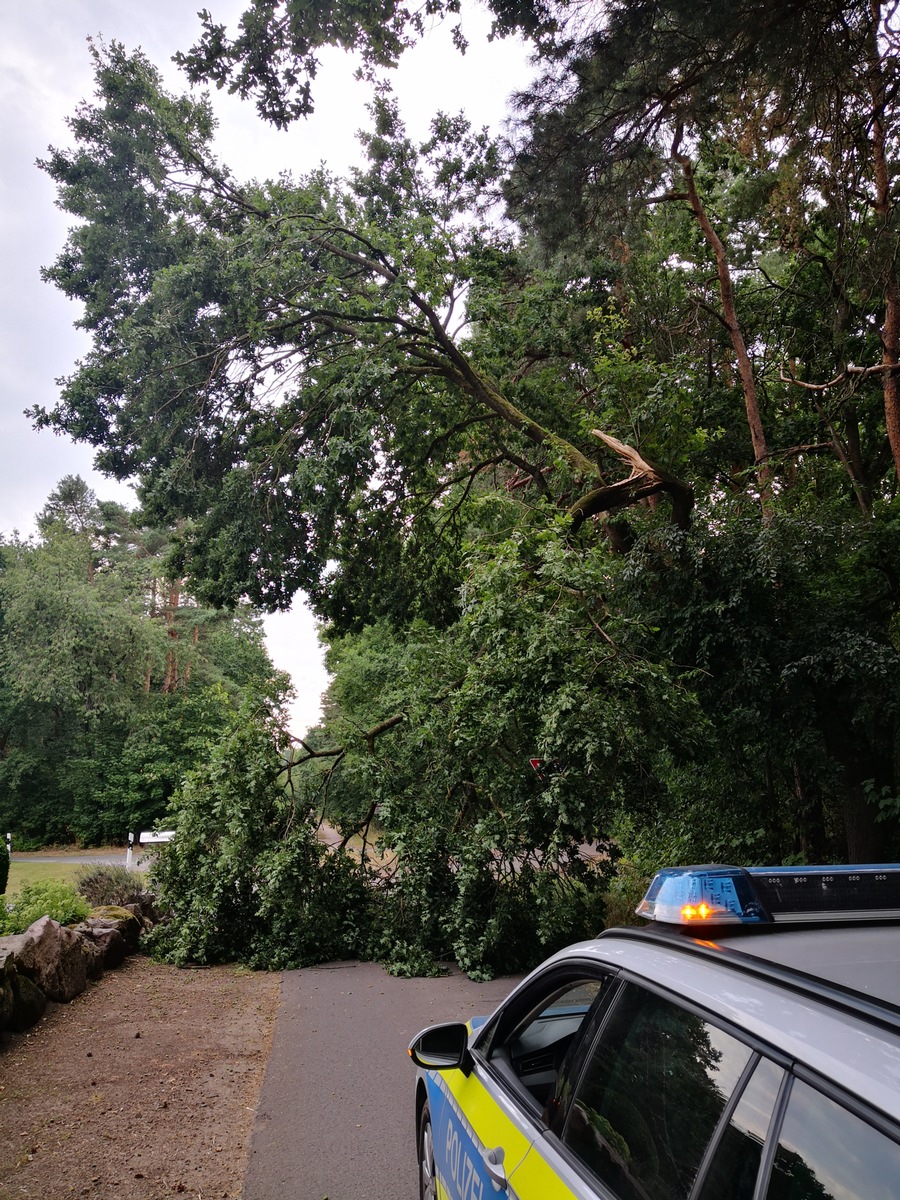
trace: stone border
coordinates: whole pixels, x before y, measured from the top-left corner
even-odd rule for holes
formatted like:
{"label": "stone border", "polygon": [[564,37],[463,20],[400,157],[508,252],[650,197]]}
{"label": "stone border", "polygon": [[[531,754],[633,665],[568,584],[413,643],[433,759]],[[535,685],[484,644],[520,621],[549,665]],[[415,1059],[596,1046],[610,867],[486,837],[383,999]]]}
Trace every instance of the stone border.
{"label": "stone border", "polygon": [[103,906],[93,909],[85,921],[73,926],[63,926],[48,916],[41,917],[23,933],[0,938],[0,1031],[24,1032],[43,1016],[48,1000],[67,1003],[85,990],[88,980],[99,979],[104,970],[119,966],[129,954],[137,949],[141,933],[153,924],[156,917],[151,896],[142,896],[139,903],[122,906]]}

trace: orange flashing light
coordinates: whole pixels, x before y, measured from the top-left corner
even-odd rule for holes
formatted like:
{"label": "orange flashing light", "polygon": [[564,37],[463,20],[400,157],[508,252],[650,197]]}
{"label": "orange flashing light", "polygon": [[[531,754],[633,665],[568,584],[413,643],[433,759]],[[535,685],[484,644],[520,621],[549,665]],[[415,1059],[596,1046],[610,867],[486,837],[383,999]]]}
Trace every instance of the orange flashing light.
{"label": "orange flashing light", "polygon": [[703,902],[698,905],[687,904],[682,906],[681,911],[681,916],[684,921],[707,920],[714,916],[717,910]]}

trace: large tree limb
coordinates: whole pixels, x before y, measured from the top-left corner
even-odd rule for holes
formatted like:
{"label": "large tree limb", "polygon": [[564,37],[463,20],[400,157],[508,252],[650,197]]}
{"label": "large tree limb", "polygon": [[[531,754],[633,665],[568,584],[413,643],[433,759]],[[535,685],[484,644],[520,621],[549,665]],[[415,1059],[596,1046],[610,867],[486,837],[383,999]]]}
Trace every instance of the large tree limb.
{"label": "large tree limb", "polygon": [[681,529],[688,529],[694,501],[693,489],[667,472],[651,464],[635,449],[603,431],[594,429],[591,433],[603,442],[633,468],[630,476],[613,484],[596,488],[579,498],[568,510],[576,530],[589,518],[615,509],[632,505],[648,497],[664,492],[671,497],[674,523]]}
{"label": "large tree limb", "polygon": [[[314,239],[319,247],[341,259],[377,274],[389,283],[402,286],[411,303],[425,318],[437,347],[448,363],[448,376],[474,399],[536,444],[547,446],[569,465],[577,475],[602,479],[599,467],[570,442],[544,427],[513,404],[478,370],[448,332],[439,313],[412,285],[404,283],[401,274],[361,236],[345,229],[335,229],[333,233],[341,233],[364,245],[369,253],[349,251],[324,233]],[[407,329],[416,328],[397,314],[386,314],[386,324],[394,323],[399,327]],[[418,356],[424,356],[421,351],[416,351]]]}

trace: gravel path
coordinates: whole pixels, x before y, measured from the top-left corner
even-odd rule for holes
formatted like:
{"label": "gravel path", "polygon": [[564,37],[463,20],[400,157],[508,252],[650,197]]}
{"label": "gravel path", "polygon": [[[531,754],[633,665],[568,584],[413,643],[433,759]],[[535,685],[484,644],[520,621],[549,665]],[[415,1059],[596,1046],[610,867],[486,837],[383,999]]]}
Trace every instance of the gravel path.
{"label": "gravel path", "polygon": [[279,992],[279,976],[222,967],[186,971],[134,956],[119,970],[110,972],[69,1005],[50,1005],[46,1017],[26,1035],[4,1035],[0,1047],[0,1200],[60,1200],[87,1195],[95,1200],[159,1200],[173,1196],[218,1200],[240,1197],[255,1106],[267,1058]]}

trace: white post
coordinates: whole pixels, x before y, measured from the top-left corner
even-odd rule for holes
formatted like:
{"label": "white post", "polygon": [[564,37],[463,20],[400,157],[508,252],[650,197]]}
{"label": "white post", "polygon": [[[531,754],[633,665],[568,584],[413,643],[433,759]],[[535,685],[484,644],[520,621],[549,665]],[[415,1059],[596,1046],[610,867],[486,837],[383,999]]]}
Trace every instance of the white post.
{"label": "white post", "polygon": [[126,855],[126,864],[125,862],[126,869],[131,869],[132,865],[133,849],[134,836],[133,832],[128,832],[128,847]]}
{"label": "white post", "polygon": [[12,843],[11,832],[6,832],[6,842],[7,852],[11,857],[12,849]]}

